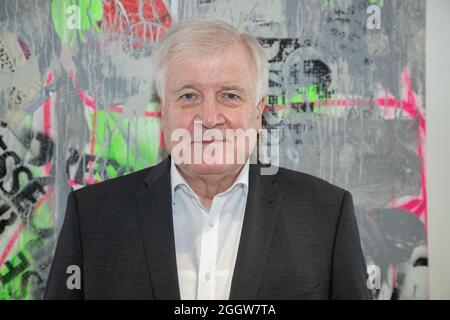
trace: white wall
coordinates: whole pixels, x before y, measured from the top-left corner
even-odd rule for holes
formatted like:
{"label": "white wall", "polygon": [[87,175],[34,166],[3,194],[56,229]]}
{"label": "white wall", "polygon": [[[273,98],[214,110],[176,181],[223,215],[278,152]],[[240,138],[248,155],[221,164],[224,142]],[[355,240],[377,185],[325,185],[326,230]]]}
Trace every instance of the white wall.
{"label": "white wall", "polygon": [[428,203],[428,240],[430,273],[429,277],[430,299],[450,299],[450,156],[450,0],[428,0],[427,4],[426,31],[426,106],[427,150],[426,158],[427,168]]}

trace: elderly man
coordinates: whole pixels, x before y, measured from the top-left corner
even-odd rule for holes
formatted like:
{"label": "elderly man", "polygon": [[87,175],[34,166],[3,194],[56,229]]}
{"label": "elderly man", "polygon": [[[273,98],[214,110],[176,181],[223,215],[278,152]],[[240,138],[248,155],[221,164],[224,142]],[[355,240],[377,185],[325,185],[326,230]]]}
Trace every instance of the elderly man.
{"label": "elderly man", "polygon": [[[155,89],[161,105],[161,124],[169,156],[158,165],[69,193],[65,219],[59,238],[45,296],[49,299],[311,299],[369,299],[366,283],[366,267],[361,248],[351,194],[318,178],[281,168],[272,175],[261,175],[261,163],[250,163],[250,155],[255,153],[255,141],[239,142],[239,135],[226,135],[225,132],[260,132],[268,82],[268,67],[263,50],[256,39],[220,21],[195,20],[178,23],[159,44],[154,54],[155,68]],[[216,158],[207,160],[204,154],[215,154]]]}

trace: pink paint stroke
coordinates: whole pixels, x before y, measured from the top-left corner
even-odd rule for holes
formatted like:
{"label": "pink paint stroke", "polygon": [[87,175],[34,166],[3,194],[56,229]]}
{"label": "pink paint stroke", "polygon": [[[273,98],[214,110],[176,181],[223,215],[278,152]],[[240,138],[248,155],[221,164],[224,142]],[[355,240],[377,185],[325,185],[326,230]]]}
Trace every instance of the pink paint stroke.
{"label": "pink paint stroke", "polygon": [[395,108],[396,106],[400,106],[405,113],[412,119],[419,119],[419,126],[417,132],[418,143],[417,152],[421,168],[420,169],[421,190],[418,196],[409,199],[403,202],[395,199],[390,205],[391,208],[400,208],[409,212],[415,215],[419,218],[423,216],[426,231],[428,230],[427,211],[427,197],[426,178],[425,165],[424,144],[426,132],[425,116],[423,111],[420,108],[416,100],[416,96],[412,88],[409,70],[406,67],[402,73],[402,78],[405,85],[403,94],[406,98],[406,100],[396,101],[394,97],[389,97],[386,99],[379,99],[379,105],[383,107]]}

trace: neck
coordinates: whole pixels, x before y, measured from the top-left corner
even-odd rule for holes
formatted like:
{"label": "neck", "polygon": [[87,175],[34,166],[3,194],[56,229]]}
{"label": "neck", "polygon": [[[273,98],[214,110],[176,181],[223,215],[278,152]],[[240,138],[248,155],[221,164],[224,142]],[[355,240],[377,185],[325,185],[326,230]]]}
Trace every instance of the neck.
{"label": "neck", "polygon": [[218,194],[223,192],[230,188],[236,180],[243,165],[235,165],[231,171],[224,173],[217,174],[199,175],[194,175],[186,170],[177,166],[178,170],[180,174],[186,181],[192,189],[199,197],[203,205],[209,210],[211,206],[213,198]]}

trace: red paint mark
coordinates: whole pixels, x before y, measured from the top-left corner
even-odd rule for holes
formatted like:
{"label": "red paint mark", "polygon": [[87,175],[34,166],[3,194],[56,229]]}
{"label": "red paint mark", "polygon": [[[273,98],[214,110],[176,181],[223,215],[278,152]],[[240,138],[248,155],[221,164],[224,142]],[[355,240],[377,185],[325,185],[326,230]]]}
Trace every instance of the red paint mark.
{"label": "red paint mark", "polygon": [[[52,135],[52,117],[53,99],[51,95],[44,101],[43,120],[44,133],[49,139]],[[49,162],[44,165],[44,171],[46,176],[51,176],[52,172],[53,162]],[[52,83],[54,79],[54,73],[49,73],[47,78],[46,85],[48,86]],[[55,221],[56,213],[54,209],[52,212],[52,216]],[[47,192],[42,199],[43,200],[47,199]]]}
{"label": "red paint mark", "polygon": [[43,195],[36,203],[34,207],[35,210],[41,206],[49,197],[47,193]]}
{"label": "red paint mark", "polygon": [[[47,136],[51,137],[51,96],[50,96],[45,100],[44,105],[44,116],[43,120],[44,132]],[[49,73],[46,81],[46,85],[49,86],[52,82],[54,77],[52,73]]]}
{"label": "red paint mark", "polygon": [[95,153],[95,133],[97,117],[97,113],[95,109],[94,111],[93,116],[93,121],[91,133],[91,141],[90,152],[93,156]]}
{"label": "red paint mark", "polygon": [[87,96],[83,90],[76,84],[74,83],[76,89],[79,95],[81,101],[88,107],[94,110],[96,110],[96,106],[93,100]]}
{"label": "red paint mark", "polygon": [[24,224],[22,223],[20,223],[13,235],[8,242],[7,245],[0,258],[0,267],[1,267],[8,256],[8,255],[10,252],[16,241],[20,235],[24,226]]}
{"label": "red paint mark", "polygon": [[[95,149],[95,134],[97,115],[97,109],[95,109],[93,115],[93,121],[91,133],[91,139],[90,154],[94,155]],[[88,184],[93,184],[90,182],[94,180],[93,175],[93,170],[90,170],[89,176],[87,179]],[[88,164],[88,168],[92,168],[92,163],[90,166],[91,160]]]}
{"label": "red paint mark", "polygon": [[71,179],[68,181],[68,185],[73,187],[74,186],[78,186],[80,185],[76,180],[72,179]]}
{"label": "red paint mark", "polygon": [[[45,101],[43,107],[43,123],[44,133],[47,137],[51,137],[52,132],[51,128],[52,122],[51,114],[52,108],[52,96],[49,96]],[[51,176],[52,163],[50,162],[44,165],[44,170],[47,176]],[[53,73],[49,73],[47,77],[46,84],[48,86],[52,83],[54,79],[54,75]]]}
{"label": "red paint mark", "polygon": [[[83,187],[85,186],[81,184],[76,181],[77,180],[72,179],[68,181],[68,185],[76,189],[79,188]],[[101,182],[103,180],[95,180],[91,178],[89,178],[84,182],[90,182],[87,184],[92,184]]]}
{"label": "red paint mark", "polygon": [[96,109],[96,106],[93,100],[87,96],[87,95],[81,87],[76,83],[75,78],[75,70],[69,70],[68,72],[68,76],[75,88],[80,98],[80,99],[85,105],[94,110]]}
{"label": "red paint mark", "polygon": [[169,11],[162,0],[121,0],[120,5],[115,1],[103,1],[103,15],[102,28],[110,34],[110,40],[114,40],[118,39],[122,36],[133,39],[132,48],[142,48],[146,43],[153,42],[164,36],[167,30],[171,27],[172,21]]}
{"label": "red paint mark", "polygon": [[95,180],[92,175],[92,172],[91,172],[88,178],[85,180],[86,184],[91,185],[91,184],[95,184]]}
{"label": "red paint mark", "polygon": [[146,111],[145,114],[146,117],[154,117],[159,118],[161,117],[161,113],[159,112]]}
{"label": "red paint mark", "polygon": [[393,289],[397,287],[396,284],[396,279],[397,267],[394,263],[392,266],[392,287]]}
{"label": "red paint mark", "polygon": [[114,106],[110,106],[109,111],[112,112],[119,113],[123,113],[123,108],[122,106],[118,106],[112,105]]}

